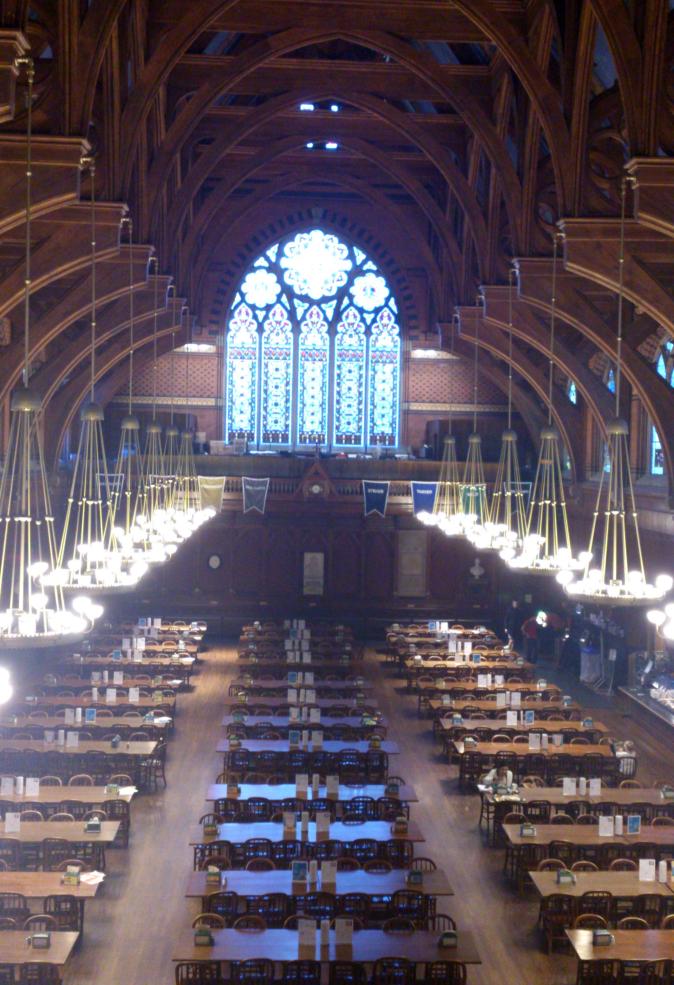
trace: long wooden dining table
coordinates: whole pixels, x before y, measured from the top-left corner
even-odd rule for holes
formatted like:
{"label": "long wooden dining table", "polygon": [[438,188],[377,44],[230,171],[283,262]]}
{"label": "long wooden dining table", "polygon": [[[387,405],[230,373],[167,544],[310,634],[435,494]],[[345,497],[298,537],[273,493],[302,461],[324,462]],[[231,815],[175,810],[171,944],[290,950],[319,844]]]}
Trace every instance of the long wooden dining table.
{"label": "long wooden dining table", "polygon": [[54,965],[60,967],[66,965],[80,936],[78,932],[62,931],[52,931],[49,948],[36,948],[27,944],[27,935],[26,931],[0,930],[0,965],[9,965],[17,969],[28,964]]}
{"label": "long wooden dining table", "polygon": [[[359,797],[370,797],[376,800],[382,797],[394,797],[400,801],[401,805],[417,802],[418,798],[413,786],[406,784],[399,785],[398,795],[387,794],[385,784],[370,784],[354,785],[340,784],[335,802],[348,805],[349,801]],[[244,801],[252,797],[267,799],[273,804],[297,797],[296,783],[264,784],[240,783],[239,788],[238,800]],[[215,783],[208,787],[206,800],[213,802],[228,798],[227,784]],[[325,785],[321,785],[317,796],[321,799],[327,799],[327,791]],[[307,804],[313,800],[312,788],[309,784],[306,797]]]}
{"label": "long wooden dining table", "polygon": [[[474,936],[469,930],[459,932],[456,946],[445,948],[440,946],[438,933],[418,930],[411,934],[394,934],[374,929],[354,932],[352,945],[343,949],[337,949],[335,931],[330,931],[328,947],[324,950],[319,947],[318,932],[313,959],[329,965],[337,960],[348,960],[360,965],[369,965],[384,957],[401,957],[421,968],[437,960],[468,965],[479,965],[481,961]],[[237,962],[263,958],[279,964],[299,960],[299,932],[287,929],[269,929],[253,934],[232,929],[212,930],[213,944],[209,947],[195,946],[193,932],[184,929],[178,936],[171,959],[177,962]]]}
{"label": "long wooden dining table", "polygon": [[[301,836],[301,822],[295,822],[294,833],[288,837],[314,845],[323,840],[336,840],[346,843],[361,839],[370,839],[381,842],[395,840],[422,843],[425,839],[416,822],[410,821],[405,832],[395,832],[391,822],[378,820],[357,822],[332,821],[324,836],[317,837],[316,822],[309,821],[306,837]],[[190,829],[189,842],[191,846],[207,843],[211,841],[227,841],[233,844],[240,844],[251,839],[263,838],[275,842],[288,841],[283,823],[279,821],[261,822],[225,822],[217,825],[217,834],[210,836],[204,834],[203,829],[197,826]]]}
{"label": "long wooden dining table", "polygon": [[361,869],[354,871],[337,871],[334,887],[328,888],[322,884],[320,874],[316,884],[308,888],[302,888],[293,883],[291,870],[276,869],[262,873],[245,870],[222,870],[220,886],[207,882],[207,872],[199,871],[190,873],[185,895],[189,898],[200,898],[204,900],[213,892],[225,890],[249,897],[258,894],[276,892],[291,896],[300,896],[309,891],[328,891],[337,896],[352,893],[362,893],[372,897],[389,896],[398,891],[410,888],[414,891],[435,897],[447,897],[455,895],[445,872],[440,869],[423,873],[423,883],[410,887],[407,883],[407,870],[393,869],[388,872],[371,872]]}

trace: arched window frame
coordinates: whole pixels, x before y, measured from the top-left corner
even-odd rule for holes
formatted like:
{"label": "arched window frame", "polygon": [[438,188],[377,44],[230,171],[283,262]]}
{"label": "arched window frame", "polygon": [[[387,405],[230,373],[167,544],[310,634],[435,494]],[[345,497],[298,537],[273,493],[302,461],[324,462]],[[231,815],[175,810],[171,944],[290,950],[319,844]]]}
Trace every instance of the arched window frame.
{"label": "arched window frame", "polygon": [[[230,442],[244,437],[255,447],[300,450],[319,446],[339,451],[360,450],[379,445],[397,448],[400,438],[402,379],[402,336],[395,296],[383,273],[363,250],[326,230],[312,229],[288,235],[262,253],[245,271],[228,313],[225,341],[225,436]],[[265,330],[271,311],[282,307],[292,333],[292,355],[283,364],[290,374],[288,421],[287,430],[265,431],[264,410],[270,400],[264,390],[269,378],[265,371]],[[232,324],[241,320],[242,308],[256,320],[258,337],[256,369],[243,375],[255,382],[251,396],[255,425],[243,433],[231,427],[236,417],[230,396],[237,391],[233,377],[230,336]],[[329,239],[334,256],[326,257],[326,266],[315,265],[304,278],[302,264],[292,261],[314,239],[319,245]],[[348,335],[344,322],[359,323],[365,346],[360,350],[357,336]],[[327,350],[323,346],[320,331],[308,332],[307,321],[312,319],[315,330],[322,319],[327,327]],[[310,393],[314,412],[321,393],[327,413],[307,413],[306,392]],[[277,362],[275,400],[280,403],[283,373]],[[345,403],[355,399],[355,409]],[[308,349],[304,344],[308,338],[313,343]],[[382,431],[381,421],[390,425]]]}

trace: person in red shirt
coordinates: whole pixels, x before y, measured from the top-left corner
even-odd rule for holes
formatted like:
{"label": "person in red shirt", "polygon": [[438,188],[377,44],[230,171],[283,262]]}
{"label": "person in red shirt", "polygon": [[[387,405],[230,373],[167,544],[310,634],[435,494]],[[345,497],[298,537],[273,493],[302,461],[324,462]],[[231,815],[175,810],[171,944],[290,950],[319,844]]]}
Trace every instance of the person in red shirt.
{"label": "person in red shirt", "polygon": [[539,652],[539,639],[540,621],[541,613],[530,617],[522,624],[521,629],[525,644],[525,652],[527,661],[533,664],[537,664]]}

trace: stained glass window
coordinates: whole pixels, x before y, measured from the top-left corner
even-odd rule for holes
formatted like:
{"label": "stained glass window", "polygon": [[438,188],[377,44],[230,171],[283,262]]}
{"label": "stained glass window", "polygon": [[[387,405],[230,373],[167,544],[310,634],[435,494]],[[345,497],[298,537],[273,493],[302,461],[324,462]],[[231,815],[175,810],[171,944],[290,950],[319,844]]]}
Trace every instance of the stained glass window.
{"label": "stained glass window", "polygon": [[227,439],[241,437],[265,447],[331,446],[335,448],[362,448],[368,445],[397,445],[399,428],[401,344],[396,302],[384,275],[364,251],[319,228],[291,235],[270,247],[251,264],[242,279],[229,314],[226,343],[225,402]]}
{"label": "stained glass window", "polygon": [[575,382],[573,380],[569,380],[567,388],[567,394],[569,401],[573,404],[577,404],[577,390]]}
{"label": "stained glass window", "polygon": [[309,310],[301,326],[299,340],[298,415],[298,444],[304,445],[326,444],[327,438],[329,347],[328,327],[322,312],[318,305],[313,305]]}
{"label": "stained glass window", "polygon": [[615,393],[616,384],[614,370],[611,368],[609,368],[606,378],[606,384],[607,388],[611,393]]}
{"label": "stained glass window", "polygon": [[292,327],[285,308],[281,303],[274,305],[265,321],[262,336],[261,375],[262,379],[261,396],[261,426],[262,442],[272,444],[286,444],[290,441],[291,423],[293,344]]}
{"label": "stained glass window", "polygon": [[664,455],[662,446],[659,435],[655,427],[651,426],[651,443],[650,466],[650,473],[655,476],[664,475]]}
{"label": "stained glass window", "polygon": [[229,442],[239,438],[245,438],[253,442],[257,438],[255,393],[257,389],[258,345],[257,324],[250,309],[245,303],[241,302],[236,308],[230,321],[227,339],[226,412],[226,431]]}
{"label": "stained glass window", "polygon": [[671,340],[663,343],[659,351],[655,364],[656,372],[672,387],[674,387],[674,344]]}

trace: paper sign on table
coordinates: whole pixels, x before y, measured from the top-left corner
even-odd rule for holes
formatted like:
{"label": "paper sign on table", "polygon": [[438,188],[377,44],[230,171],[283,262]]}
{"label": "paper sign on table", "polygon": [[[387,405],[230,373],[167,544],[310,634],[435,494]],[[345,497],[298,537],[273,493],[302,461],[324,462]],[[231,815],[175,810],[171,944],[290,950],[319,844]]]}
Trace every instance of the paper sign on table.
{"label": "paper sign on table", "polygon": [[300,709],[296,705],[292,705],[289,710],[289,719],[291,722],[295,722],[299,721],[300,717]]}
{"label": "paper sign on table", "polygon": [[575,777],[563,777],[563,783],[562,788],[563,796],[576,796],[577,790],[577,782]]}
{"label": "paper sign on table", "polygon": [[309,711],[309,722],[312,724],[320,724],[321,720],[321,712],[320,708],[316,707],[312,707]]}
{"label": "paper sign on table", "polygon": [[341,918],[337,917],[335,921],[335,942],[336,948],[341,949],[351,948],[353,943],[353,930],[354,924],[352,918]]}
{"label": "paper sign on table", "polygon": [[116,688],[106,688],[105,700],[106,704],[112,704],[116,703],[117,695]]}
{"label": "paper sign on table", "polygon": [[518,720],[517,712],[509,710],[506,713],[506,727],[511,728],[517,728],[517,718]]}
{"label": "paper sign on table", "polygon": [[319,841],[328,840],[330,833],[330,814],[327,812],[318,812],[316,815],[316,840]]}
{"label": "paper sign on table", "polygon": [[501,708],[506,707],[506,692],[497,692],[496,697],[496,707]]}
{"label": "paper sign on table", "polygon": [[314,686],[314,671],[305,671],[303,680],[304,680],[305,685]]}
{"label": "paper sign on table", "polygon": [[129,703],[139,703],[140,699],[140,687],[136,686],[129,687],[128,696]]}
{"label": "paper sign on table", "polygon": [[312,688],[307,688],[305,694],[305,702],[308,704],[315,704],[316,700],[316,691]]}
{"label": "paper sign on table", "polygon": [[323,890],[327,890],[331,887],[334,888],[336,883],[336,874],[337,866],[335,861],[326,860],[321,862],[321,886]]}
{"label": "paper sign on table", "polygon": [[529,741],[529,749],[533,751],[537,751],[541,749],[541,734],[533,732],[535,733],[530,733],[528,737]]}
{"label": "paper sign on table", "polygon": [[296,792],[296,797],[299,799],[307,799],[309,778],[308,774],[297,774],[295,778]]}
{"label": "paper sign on table", "polygon": [[525,725],[533,725],[535,720],[535,714],[534,710],[525,710],[524,713],[524,721]]}
{"label": "paper sign on table", "polygon": [[131,638],[123,637],[121,646],[123,650],[128,650],[132,649],[132,643]]}
{"label": "paper sign on table", "polygon": [[591,778],[589,781],[589,796],[593,798],[601,796],[601,778]]}
{"label": "paper sign on table", "polygon": [[511,707],[516,708],[521,707],[521,692],[515,691],[511,693]]}
{"label": "paper sign on table", "polygon": [[613,816],[600,816],[599,818],[598,833],[600,837],[614,837],[614,821]]}
{"label": "paper sign on table", "polygon": [[28,797],[35,797],[39,796],[39,791],[40,783],[39,778],[31,777],[27,777],[25,781],[25,795]]}
{"label": "paper sign on table", "polygon": [[16,833],[20,832],[21,822],[21,817],[19,812],[6,812],[5,817],[5,833]]}
{"label": "paper sign on table", "polygon": [[0,797],[11,797],[14,793],[14,777],[7,777],[3,776],[0,780]]}
{"label": "paper sign on table", "polygon": [[74,724],[75,720],[75,713],[74,709],[70,708],[66,708],[64,711],[64,722],[66,725],[70,724]]}
{"label": "paper sign on table", "polygon": [[123,685],[124,675],[123,671],[114,671],[113,676],[113,683],[116,685]]}
{"label": "paper sign on table", "polygon": [[86,708],[85,711],[85,723],[96,723],[96,708]]}
{"label": "paper sign on table", "polygon": [[337,799],[339,795],[339,775],[326,775],[326,796],[331,799]]}
{"label": "paper sign on table", "polygon": [[311,730],[311,737],[312,749],[315,751],[322,750],[323,746],[323,730]]}
{"label": "paper sign on table", "polygon": [[298,921],[298,939],[299,957],[313,959],[315,955],[316,941],[316,923],[315,919],[304,919],[300,918]]}
{"label": "paper sign on table", "polygon": [[66,747],[74,748],[79,746],[79,733],[76,731],[72,731],[68,730],[66,734]]}
{"label": "paper sign on table", "polygon": [[639,866],[638,875],[639,881],[648,882],[655,882],[656,878],[656,859],[644,858],[646,859],[639,859]]}
{"label": "paper sign on table", "polygon": [[298,701],[298,694],[296,688],[288,688],[287,693],[287,699],[288,703],[292,705],[296,705]]}
{"label": "paper sign on table", "polygon": [[465,642],[464,643],[464,653],[466,657],[470,656],[470,655],[472,651],[472,643],[468,641],[467,641]]}

